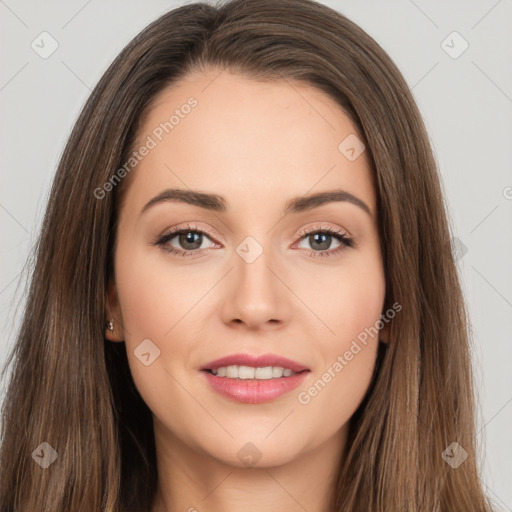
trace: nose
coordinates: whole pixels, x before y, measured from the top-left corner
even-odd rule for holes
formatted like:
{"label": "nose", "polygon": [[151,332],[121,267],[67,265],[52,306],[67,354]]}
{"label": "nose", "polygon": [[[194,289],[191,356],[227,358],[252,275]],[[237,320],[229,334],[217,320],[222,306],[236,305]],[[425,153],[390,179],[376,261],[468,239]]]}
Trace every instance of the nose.
{"label": "nose", "polygon": [[281,327],[288,321],[290,313],[290,297],[291,293],[284,283],[284,276],[280,276],[279,266],[272,262],[270,251],[264,250],[254,261],[249,262],[235,254],[234,260],[235,268],[231,271],[228,279],[229,283],[226,287],[222,314],[224,322],[233,326],[244,326],[250,330],[273,330]]}

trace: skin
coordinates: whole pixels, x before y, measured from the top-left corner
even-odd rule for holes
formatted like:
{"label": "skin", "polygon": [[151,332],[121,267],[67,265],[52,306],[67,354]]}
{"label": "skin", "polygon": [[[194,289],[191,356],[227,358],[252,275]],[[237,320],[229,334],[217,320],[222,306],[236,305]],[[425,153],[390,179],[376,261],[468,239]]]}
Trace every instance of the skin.
{"label": "skin", "polygon": [[[366,152],[351,162],[337,149],[341,141],[357,130],[335,101],[321,91],[304,84],[285,82],[258,82],[229,71],[210,70],[194,73],[162,92],[142,124],[135,147],[139,147],[162,121],[194,95],[199,104],[132,170],[120,214],[115,255],[115,276],[107,291],[107,318],[114,318],[114,331],[105,334],[112,341],[125,341],[132,375],[138,390],[153,413],[159,476],[159,494],[152,511],[304,511],[327,511],[337,470],[344,453],[349,421],[368,389],[376,360],[378,337],[386,343],[387,325],[307,404],[299,403],[298,393],[311,387],[364,330],[374,325],[383,313],[385,282],[376,216],[376,194]],[[252,354],[275,353],[302,363],[311,370],[302,386],[265,404],[243,404],[220,395],[209,386],[199,368],[210,360],[240,352]],[[228,212],[211,212],[193,205],[170,201],[157,204],[140,214],[144,204],[167,188],[192,189],[225,197]],[[203,235],[199,258],[175,255],[152,243],[171,227],[187,227],[187,223],[212,235]],[[371,214],[350,202],[331,202],[306,212],[283,215],[284,206],[291,198],[341,187],[368,204]],[[324,246],[301,233],[304,228],[334,227],[353,238],[356,245],[334,253],[343,244],[332,236]],[[235,250],[248,235],[256,239],[264,252],[249,264]],[[133,353],[143,339],[151,339],[161,355],[146,367]],[[252,468],[236,455],[250,441],[262,455]],[[166,244],[189,252],[193,250],[176,236]],[[328,257],[312,257],[320,252],[332,252]]]}

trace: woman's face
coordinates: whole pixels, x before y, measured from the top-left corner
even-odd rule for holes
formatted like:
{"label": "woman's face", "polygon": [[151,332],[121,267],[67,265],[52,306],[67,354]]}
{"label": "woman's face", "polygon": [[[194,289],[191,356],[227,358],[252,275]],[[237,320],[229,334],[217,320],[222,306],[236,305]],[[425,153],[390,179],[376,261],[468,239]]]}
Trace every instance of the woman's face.
{"label": "woman's face", "polygon": [[[374,368],[379,336],[363,335],[379,321],[384,302],[385,284],[376,217],[376,195],[366,152],[361,152],[354,125],[331,97],[311,86],[283,81],[265,84],[231,73],[212,70],[194,73],[162,93],[144,120],[134,148],[139,161],[131,173],[120,215],[115,254],[115,293],[110,293],[109,314],[116,320],[112,340],[125,340],[130,369],[138,390],[153,414],[157,442],[194,451],[231,465],[242,466],[256,462],[261,467],[282,464],[332,442],[341,447],[348,421],[368,390]],[[292,369],[293,363],[278,360],[281,356],[300,366],[291,377],[272,366]],[[328,201],[308,198],[334,190],[340,194]],[[208,363],[234,355],[234,360],[213,364]],[[240,356],[270,356],[258,361]],[[183,234],[168,234],[182,228]]]}

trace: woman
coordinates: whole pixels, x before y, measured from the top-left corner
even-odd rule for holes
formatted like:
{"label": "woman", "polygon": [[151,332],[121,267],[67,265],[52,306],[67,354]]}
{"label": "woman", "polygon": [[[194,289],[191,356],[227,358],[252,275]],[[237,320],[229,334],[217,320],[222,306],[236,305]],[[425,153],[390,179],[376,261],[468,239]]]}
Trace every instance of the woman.
{"label": "woman", "polygon": [[450,235],[435,163],[421,117],[405,82],[388,55],[367,34],[341,14],[309,0],[236,0],[214,7],[197,2],[163,15],[129,43],[103,76],[82,111],[59,164],[43,226],[27,306],[15,349],[13,372],[3,411],[1,506],[7,510],[88,511],[252,510],[365,511],[490,511],[477,472],[467,320],[450,245]]}

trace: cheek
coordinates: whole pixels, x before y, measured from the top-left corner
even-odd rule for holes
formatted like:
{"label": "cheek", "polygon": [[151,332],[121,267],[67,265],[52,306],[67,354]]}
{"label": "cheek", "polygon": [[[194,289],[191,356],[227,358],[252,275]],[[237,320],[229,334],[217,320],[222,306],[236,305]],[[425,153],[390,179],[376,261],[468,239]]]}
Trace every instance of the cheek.
{"label": "cheek", "polygon": [[329,345],[338,351],[343,349],[346,345],[359,336],[364,339],[367,332],[369,342],[376,336],[374,330],[370,329],[375,326],[381,315],[384,302],[385,288],[383,277],[376,274],[368,275],[361,273],[355,273],[343,278],[342,284],[325,299],[324,309],[326,320],[331,328],[331,333]]}
{"label": "cheek", "polygon": [[[182,271],[172,271],[172,266],[165,264],[165,259],[157,259],[152,255],[158,251],[119,244],[116,256],[116,282],[118,297],[122,315],[127,356],[133,379],[140,393],[150,408],[154,408],[155,404],[169,402],[169,386],[171,377],[164,370],[169,364],[162,362],[171,355],[174,361],[185,360],[187,343],[174,343],[170,354],[169,347],[180,328],[191,306],[193,297],[197,302],[197,289],[194,295],[194,287],[187,286],[187,273]],[[189,299],[187,295],[194,296]]]}
{"label": "cheek", "polygon": [[[350,347],[351,342],[359,336],[363,339],[367,337],[369,342],[378,338],[373,328],[379,319],[383,309],[385,293],[385,278],[379,252],[375,250],[362,253],[347,253],[347,257],[341,260],[339,265],[319,268],[318,272],[302,273],[302,277],[295,281],[294,287],[309,310],[315,314],[317,327],[314,350],[331,359],[335,355],[342,353]],[[313,315],[307,314],[313,319]]]}
{"label": "cheek", "polygon": [[[348,266],[339,272],[337,280],[331,275],[325,282],[327,293],[321,294],[317,292],[310,295],[316,301],[315,306],[323,323],[322,334],[316,336],[314,352],[319,356],[318,362],[307,384],[298,390],[297,399],[305,424],[317,423],[321,417],[322,436],[329,436],[347,422],[361,403],[370,385],[375,366],[378,347],[378,322],[382,313],[385,291],[385,281],[383,271],[378,259],[372,259],[372,264]],[[320,286],[324,280],[316,279],[315,283]],[[311,440],[312,445],[317,441]]]}
{"label": "cheek", "polygon": [[189,269],[173,264],[170,255],[169,259],[154,248],[149,249],[145,248],[141,249],[129,247],[127,252],[130,256],[123,258],[119,257],[117,261],[116,277],[119,299],[123,316],[127,344],[137,344],[147,337],[160,343],[172,337],[175,326],[184,319],[187,314],[205,291],[207,283],[211,281],[207,276],[193,276]]}

